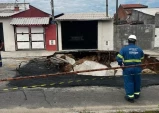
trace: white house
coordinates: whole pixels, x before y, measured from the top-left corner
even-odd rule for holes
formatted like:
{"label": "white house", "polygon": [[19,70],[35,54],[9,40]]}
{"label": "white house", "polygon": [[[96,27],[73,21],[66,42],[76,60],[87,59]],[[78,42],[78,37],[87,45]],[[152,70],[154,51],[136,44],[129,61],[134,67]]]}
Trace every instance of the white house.
{"label": "white house", "polygon": [[4,40],[4,51],[21,51],[25,50],[29,51],[36,50],[44,50],[55,51],[57,50],[56,39],[56,25],[54,24],[50,24],[50,14],[46,13],[39,9],[33,6],[28,3],[0,3],[0,38],[3,42]]}
{"label": "white house", "polygon": [[114,28],[113,25],[113,18],[109,17],[106,17],[106,13],[74,13],[72,14],[65,14],[57,18],[56,19],[58,23],[58,46],[59,50],[114,50],[113,39]]}
{"label": "white house", "polygon": [[0,39],[4,41],[5,49],[7,51],[15,51],[15,43],[14,32],[14,28],[11,24],[10,26],[11,19],[12,21],[12,16],[19,13],[24,11],[28,9],[29,9],[29,4],[20,4],[18,5],[19,9],[18,11],[17,8],[15,5],[16,4],[10,3],[0,3]]}

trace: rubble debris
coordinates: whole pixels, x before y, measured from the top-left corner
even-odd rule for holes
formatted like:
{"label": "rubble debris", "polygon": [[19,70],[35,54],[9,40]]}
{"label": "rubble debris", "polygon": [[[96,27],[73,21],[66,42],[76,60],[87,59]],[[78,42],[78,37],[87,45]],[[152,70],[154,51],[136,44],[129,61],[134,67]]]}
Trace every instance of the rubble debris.
{"label": "rubble debris", "polygon": [[34,58],[28,61],[27,63],[25,62],[19,64],[20,66],[20,68],[17,67],[16,71],[20,74],[17,75],[29,76],[34,75],[49,74],[55,73],[59,71],[58,69],[51,65],[50,65],[48,69],[48,65],[47,58],[43,57],[44,58]]}
{"label": "rubble debris", "polygon": [[[77,64],[74,68],[74,71],[76,71],[89,70],[94,69],[107,68],[107,66],[103,65],[93,61],[84,61],[82,64],[78,65]],[[107,76],[114,75],[114,71],[112,70],[105,70],[103,71],[89,72],[83,73],[79,73],[79,75],[85,75],[100,76]]]}
{"label": "rubble debris", "polygon": [[67,62],[72,65],[74,65],[76,63],[74,59],[68,56],[65,57]]}
{"label": "rubble debris", "polygon": [[[155,57],[150,57],[149,55],[145,55],[144,61],[143,62],[144,64],[153,63],[159,62]],[[159,66],[157,65],[146,65],[148,66],[144,66],[143,69],[149,69],[155,72],[155,73],[159,73]]]}
{"label": "rubble debris", "polygon": [[60,65],[60,71],[65,72],[69,72],[75,69],[73,67],[71,64],[65,63],[62,65]]}
{"label": "rubble debris", "polygon": [[156,72],[149,69],[143,69],[142,72],[142,74],[158,74]]}
{"label": "rubble debris", "polygon": [[[121,69],[116,69],[114,73],[114,75],[123,75],[123,70]],[[111,67],[119,67],[118,63],[115,61],[116,62],[111,62],[111,65],[110,63]]]}
{"label": "rubble debris", "polygon": [[[102,68],[106,68],[117,67],[119,66],[117,62],[116,63],[116,58],[117,52],[113,51],[99,51],[95,52],[91,51],[75,52],[73,52],[69,51],[71,52],[56,54],[56,55],[51,57],[51,60],[50,60],[52,64],[58,64],[58,66],[61,72],[79,71],[84,70],[98,69]],[[102,71],[97,73],[93,72],[94,73],[88,72],[90,73],[84,73],[82,74],[102,76],[115,75],[122,75],[123,71],[122,69],[118,69],[116,70],[111,70],[108,72],[107,70],[107,73],[102,72]],[[153,65],[146,65],[148,66],[144,66],[143,69],[148,69],[152,70],[151,73],[159,73],[159,66]],[[143,60],[143,64],[153,63],[158,62],[156,59],[145,55],[145,59]],[[144,70],[143,72],[146,73],[148,72]]]}

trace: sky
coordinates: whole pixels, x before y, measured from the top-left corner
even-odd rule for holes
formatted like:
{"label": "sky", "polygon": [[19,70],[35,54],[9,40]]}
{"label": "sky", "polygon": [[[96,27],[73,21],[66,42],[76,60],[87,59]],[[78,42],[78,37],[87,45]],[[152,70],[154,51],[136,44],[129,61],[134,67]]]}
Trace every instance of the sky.
{"label": "sky", "polygon": [[[54,0],[55,14],[56,15],[62,13],[73,13],[90,12],[105,12],[106,10],[106,0]],[[28,3],[29,3],[34,6],[46,12],[51,14],[51,8],[50,1],[52,0],[24,0]],[[119,4],[129,4],[138,3],[142,4],[147,5],[150,7],[159,7],[159,0],[118,0],[119,2]],[[115,12],[116,4],[116,0],[108,0],[109,2],[109,16],[112,16]],[[10,2],[13,3],[16,1],[14,0],[0,0],[0,3],[6,3]],[[18,0],[18,2],[22,3],[25,1],[23,0]]]}

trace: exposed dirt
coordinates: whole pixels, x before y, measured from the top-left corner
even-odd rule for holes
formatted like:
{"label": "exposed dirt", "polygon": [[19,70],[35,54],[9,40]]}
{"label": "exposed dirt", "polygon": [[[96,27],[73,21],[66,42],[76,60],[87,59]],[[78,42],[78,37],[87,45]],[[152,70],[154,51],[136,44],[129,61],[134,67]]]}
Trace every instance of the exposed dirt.
{"label": "exposed dirt", "polygon": [[[143,64],[154,63],[159,62],[156,58],[152,57],[149,58],[149,56],[145,55],[145,59],[143,60]],[[159,65],[148,65],[143,67],[145,68],[143,69],[149,69],[157,73],[159,73]]]}
{"label": "exposed dirt", "polygon": [[[116,61],[116,58],[117,52],[105,52],[91,53],[93,52],[89,53],[90,52],[86,53],[79,53],[65,54],[61,56],[62,59],[66,59],[66,56],[70,56],[69,57],[74,59],[76,64],[72,65],[68,63],[63,63],[59,64],[60,66],[60,71],[64,72],[68,72],[72,71],[74,66],[77,65],[79,65],[86,61],[94,61],[101,64],[108,66],[106,67],[111,67],[110,63]],[[158,74],[159,72],[159,66],[155,65],[148,65],[143,67],[144,71],[142,72],[145,74]],[[145,55],[145,58],[142,63],[144,64],[153,63],[159,62],[159,61],[158,61],[154,58],[148,58],[150,57]]]}
{"label": "exposed dirt", "polygon": [[68,64],[70,63],[65,63],[61,64],[63,63],[60,64],[61,70],[63,72],[68,72],[72,70],[74,65],[79,65],[83,63],[85,61],[94,61],[107,66],[107,67],[111,67],[110,64],[112,62],[116,61],[116,58],[117,52],[103,52],[99,53],[101,52],[95,53],[96,52],[91,53],[90,52],[86,53],[78,53],[66,54],[62,56],[61,57],[61,58],[66,59],[65,55],[66,56],[70,56],[69,57],[74,59],[75,60],[75,64],[73,65]]}
{"label": "exposed dirt", "polygon": [[[66,56],[70,56],[69,57],[74,59],[75,60],[75,64],[73,65],[70,64],[65,62],[61,62],[59,63],[54,60],[53,62],[51,61],[50,60],[51,57],[44,57],[31,59],[31,60],[26,58],[25,57],[24,62],[19,63],[19,66],[17,66],[17,72],[19,72],[19,75],[17,73],[17,76],[21,76],[21,75],[26,76],[33,75],[48,74],[60,72],[68,72],[72,71],[74,66],[76,65],[80,65],[81,64],[85,61],[94,61],[107,66],[107,67],[111,67],[110,64],[112,62],[116,61],[116,57],[117,53],[115,52],[102,52],[98,53],[94,52],[83,52],[85,53],[78,52],[70,54],[71,53],[69,53],[61,56],[62,59],[66,59]],[[152,74],[159,73],[159,66],[155,65],[151,65],[151,66],[148,65],[143,67],[145,69],[143,73],[148,74]],[[145,59],[143,60],[143,64],[159,62],[154,58],[148,58],[148,56],[145,56]],[[23,60],[21,59],[17,59],[20,61],[22,61]]]}

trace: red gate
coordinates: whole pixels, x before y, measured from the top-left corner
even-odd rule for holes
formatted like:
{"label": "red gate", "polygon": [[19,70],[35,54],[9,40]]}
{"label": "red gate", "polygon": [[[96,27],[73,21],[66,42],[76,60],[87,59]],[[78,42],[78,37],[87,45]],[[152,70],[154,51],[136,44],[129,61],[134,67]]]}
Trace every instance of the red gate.
{"label": "red gate", "polygon": [[57,49],[57,32],[56,25],[54,24],[47,26],[45,30],[46,36],[46,50],[51,51],[56,51]]}

